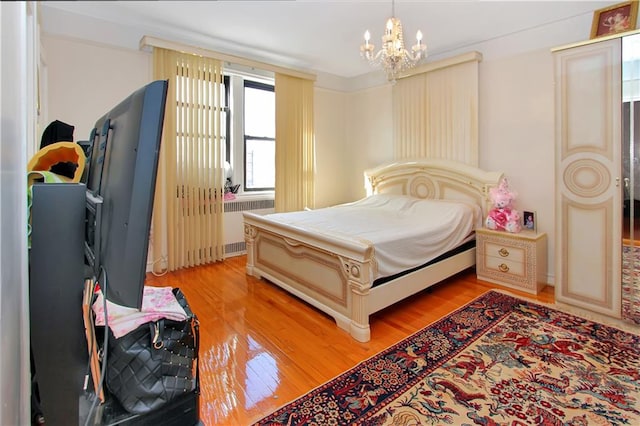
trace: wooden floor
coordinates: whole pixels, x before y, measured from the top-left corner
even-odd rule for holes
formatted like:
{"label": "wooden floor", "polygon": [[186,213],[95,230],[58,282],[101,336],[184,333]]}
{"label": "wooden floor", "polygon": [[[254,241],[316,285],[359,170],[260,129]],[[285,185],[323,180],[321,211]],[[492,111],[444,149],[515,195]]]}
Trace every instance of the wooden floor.
{"label": "wooden floor", "polygon": [[[187,269],[159,277],[148,274],[146,285],[181,287],[200,322],[201,419],[204,425],[249,425],[290,401],[300,396],[463,305],[490,289],[498,286],[477,280],[473,269],[464,272],[391,307],[373,315],[371,319],[371,342],[359,343],[337,327],[333,319],[268,282],[245,275],[246,256],[238,256],[213,265]],[[537,297],[511,290],[515,294],[548,303],[553,302],[553,287],[546,287]]]}

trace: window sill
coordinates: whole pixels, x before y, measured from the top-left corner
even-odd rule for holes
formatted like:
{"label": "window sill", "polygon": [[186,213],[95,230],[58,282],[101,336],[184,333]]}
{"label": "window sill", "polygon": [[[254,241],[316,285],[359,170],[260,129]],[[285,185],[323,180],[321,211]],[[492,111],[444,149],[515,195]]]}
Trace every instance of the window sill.
{"label": "window sill", "polygon": [[262,192],[243,193],[239,194],[235,194],[236,199],[232,200],[226,200],[229,201],[249,201],[270,200],[274,200],[275,194],[274,196],[274,191],[260,191]]}

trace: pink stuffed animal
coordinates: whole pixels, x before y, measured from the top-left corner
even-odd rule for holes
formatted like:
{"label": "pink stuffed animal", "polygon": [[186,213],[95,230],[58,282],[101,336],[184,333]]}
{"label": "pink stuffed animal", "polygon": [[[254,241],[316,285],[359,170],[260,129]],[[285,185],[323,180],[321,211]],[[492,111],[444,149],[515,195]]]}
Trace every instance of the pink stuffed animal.
{"label": "pink stuffed animal", "polygon": [[506,231],[512,233],[518,233],[521,229],[519,212],[513,208],[513,203],[517,197],[517,193],[509,189],[507,178],[503,178],[498,187],[490,189],[489,194],[494,207],[490,210],[485,222],[485,226],[489,229]]}

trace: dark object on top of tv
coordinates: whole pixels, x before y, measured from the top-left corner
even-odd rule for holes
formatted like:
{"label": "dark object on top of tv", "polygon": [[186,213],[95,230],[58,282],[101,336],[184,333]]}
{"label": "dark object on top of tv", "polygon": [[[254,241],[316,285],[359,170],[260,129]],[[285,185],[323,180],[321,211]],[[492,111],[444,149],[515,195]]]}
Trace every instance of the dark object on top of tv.
{"label": "dark object on top of tv", "polygon": [[87,216],[85,250],[87,262],[94,276],[104,288],[106,282],[106,299],[114,303],[137,309],[141,309],[145,276],[157,170],[168,84],[166,80],[159,80],[148,84],[133,93],[96,121],[89,139],[92,147],[87,180]]}
{"label": "dark object on top of tv", "polygon": [[55,120],[48,125],[43,132],[41,139],[40,149],[54,143],[63,141],[68,142],[74,142],[74,126],[63,122],[59,120]]}

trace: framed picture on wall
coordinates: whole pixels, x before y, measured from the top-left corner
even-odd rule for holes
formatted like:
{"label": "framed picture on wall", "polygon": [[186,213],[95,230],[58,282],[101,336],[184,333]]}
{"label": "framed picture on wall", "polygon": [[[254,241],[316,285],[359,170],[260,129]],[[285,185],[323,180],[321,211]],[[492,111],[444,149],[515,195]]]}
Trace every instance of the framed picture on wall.
{"label": "framed picture on wall", "polygon": [[532,211],[523,211],[522,217],[523,223],[522,227],[524,230],[528,230],[533,232],[537,232],[536,212]]}
{"label": "framed picture on wall", "polygon": [[594,11],[591,33],[591,39],[632,30],[636,28],[636,24],[638,8],[638,1],[628,1]]}

